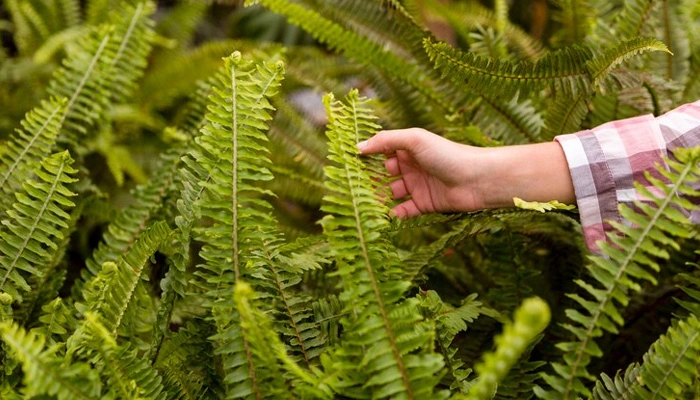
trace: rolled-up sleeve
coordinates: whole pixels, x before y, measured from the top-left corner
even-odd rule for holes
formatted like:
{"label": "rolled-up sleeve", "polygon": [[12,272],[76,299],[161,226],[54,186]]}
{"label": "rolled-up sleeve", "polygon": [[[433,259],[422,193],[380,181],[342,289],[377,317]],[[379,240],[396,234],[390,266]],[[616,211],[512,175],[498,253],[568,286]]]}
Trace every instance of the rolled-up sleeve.
{"label": "rolled-up sleeve", "polygon": [[[619,204],[645,199],[634,187],[634,181],[648,187],[652,187],[645,177],[645,172],[649,172],[654,176],[659,176],[655,164],[665,165],[663,160],[679,147],[691,147],[700,145],[700,101],[687,104],[656,118],[652,114],[606,123],[593,129],[565,135],[558,136],[554,139],[561,145],[566,157],[573,183],[586,245],[593,251],[598,251],[597,240],[606,240],[605,233],[612,229],[608,221],[622,222],[618,209]],[[694,223],[700,222],[700,215],[690,215]]]}

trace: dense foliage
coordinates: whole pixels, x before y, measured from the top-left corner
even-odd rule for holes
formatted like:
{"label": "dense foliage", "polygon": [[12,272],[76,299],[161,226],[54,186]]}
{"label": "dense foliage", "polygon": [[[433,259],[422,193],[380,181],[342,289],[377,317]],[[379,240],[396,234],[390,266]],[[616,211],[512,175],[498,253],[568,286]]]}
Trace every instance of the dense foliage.
{"label": "dense foliage", "polygon": [[360,157],[355,145],[383,128],[422,126],[457,141],[482,146],[535,142],[646,112],[657,115],[700,96],[700,4],[696,1],[546,1],[330,0],[259,0],[245,5],[191,1],[4,0],[0,14],[0,397],[73,399],[328,398],[472,399],[537,397],[546,399],[693,398],[700,396],[700,272],[698,268],[698,230],[684,215],[699,210],[687,199],[700,196],[700,148],[679,150],[651,182],[657,189],[648,202],[620,210],[631,225],[619,224],[599,257],[584,248],[575,211],[519,208],[398,220],[390,218],[382,157]]}

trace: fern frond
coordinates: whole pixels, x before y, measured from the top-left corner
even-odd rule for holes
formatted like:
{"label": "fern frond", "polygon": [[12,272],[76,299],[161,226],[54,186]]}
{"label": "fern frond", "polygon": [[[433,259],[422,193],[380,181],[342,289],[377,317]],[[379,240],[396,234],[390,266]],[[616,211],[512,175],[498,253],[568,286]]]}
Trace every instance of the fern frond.
{"label": "fern frond", "polygon": [[26,333],[24,329],[15,324],[3,323],[0,327],[2,338],[12,349],[14,354],[22,363],[24,374],[23,381],[25,386],[24,395],[30,397],[44,395],[55,396],[58,400],[93,399],[100,396],[101,385],[97,373],[88,363],[77,362],[68,365],[55,355],[56,348],[44,349],[44,337],[33,332]]}
{"label": "fern frond", "polygon": [[[494,23],[496,19],[493,11],[476,2],[460,2],[446,6],[435,0],[429,0],[427,3],[430,10],[434,10],[443,18],[451,24],[455,31],[465,43],[470,43],[470,34],[475,29],[489,27],[494,27]],[[537,40],[532,37],[519,26],[506,20],[505,28],[502,32],[503,37],[511,48],[523,59],[534,61],[538,59],[542,56],[543,52],[542,44]]]}
{"label": "fern frond", "polygon": [[485,133],[504,143],[509,144],[532,143],[541,141],[540,134],[543,124],[542,116],[530,100],[520,100],[517,95],[508,101],[503,101],[498,93],[483,93],[479,99],[479,106],[473,118],[478,127]]}
{"label": "fern frond", "polygon": [[[240,320],[241,328],[251,346],[251,350],[255,355],[257,359],[280,378],[279,374],[284,371],[294,377],[297,382],[292,381],[290,384],[291,396],[320,398],[331,398],[330,389],[317,378],[299,366],[287,353],[286,347],[281,341],[268,316],[259,310],[252,304],[255,294],[251,287],[240,279],[236,284],[234,290],[234,301],[236,308],[240,314]],[[265,393],[274,396],[289,396],[289,393],[275,393],[273,388]]]}
{"label": "fern frond", "polygon": [[586,88],[589,84],[589,79],[585,65],[592,57],[592,51],[585,47],[570,47],[548,53],[534,63],[522,61],[517,63],[513,63],[506,60],[492,59],[458,50],[445,43],[434,43],[427,39],[423,42],[430,58],[443,76],[449,76],[453,81],[465,84],[469,89],[482,93],[489,93],[498,92],[500,97],[505,99],[512,98],[519,91],[525,96],[527,92],[540,90],[548,85],[553,85],[567,93],[576,93]]}
{"label": "fern frond", "polygon": [[326,185],[330,193],[324,197],[323,210],[329,214],[320,221],[335,255],[343,291],[339,298],[345,305],[346,314],[341,320],[345,330],[342,344],[333,355],[335,359],[321,359],[325,367],[336,369],[331,385],[340,395],[382,398],[392,396],[400,396],[410,399],[427,398],[441,398],[445,393],[434,392],[443,364],[442,357],[432,352],[432,340],[433,332],[416,308],[418,299],[403,299],[410,282],[395,279],[400,260],[389,242],[379,232],[388,226],[387,209],[375,196],[378,189],[375,179],[381,179],[380,168],[365,165],[360,159],[356,144],[377,130],[366,99],[361,99],[356,89],[348,95],[345,103],[335,101],[330,93],[325,98],[328,115],[329,159],[333,164],[326,167]]}
{"label": "fern frond", "polygon": [[165,198],[172,189],[181,152],[177,149],[161,154],[156,170],[148,183],[137,186],[132,192],[133,203],[121,210],[112,220],[97,247],[86,261],[87,268],[81,271],[82,282],[78,282],[74,287],[74,291],[80,291],[83,284],[89,281],[100,272],[104,263],[108,261],[116,262],[130,250],[138,238],[161,209]]}
{"label": "fern frond", "polygon": [[111,101],[122,101],[129,98],[136,84],[136,80],[143,74],[152,39],[152,22],[148,16],[153,10],[153,3],[140,3],[135,7],[127,6],[113,16],[111,26],[104,26],[92,32],[80,41],[78,50],[71,53],[57,72],[49,85],[49,94],[55,97],[64,97],[68,98],[65,126],[62,136],[73,144],[81,136],[101,117]]}
{"label": "fern frond", "polygon": [[644,27],[648,24],[650,20],[654,18],[652,11],[654,10],[655,2],[650,0],[631,0],[622,3],[622,9],[616,14],[612,24],[612,28],[614,32],[615,36],[618,40],[629,40],[637,37],[642,36]]}
{"label": "fern frond", "polygon": [[446,96],[432,89],[430,85],[425,84],[429,76],[429,70],[423,70],[365,37],[343,28],[338,24],[314,11],[287,0],[260,0],[255,2],[260,4],[277,13],[287,16],[290,22],[299,26],[314,36],[317,40],[328,45],[330,49],[341,51],[345,56],[363,64],[368,64],[378,67],[388,75],[411,86],[413,90],[419,93],[446,112],[452,113],[456,107],[447,100]]}
{"label": "fern frond", "polygon": [[43,315],[38,319],[42,324],[38,327],[31,330],[46,338],[47,342],[52,345],[56,343],[65,342],[69,333],[68,329],[75,325],[75,317],[62,299],[57,297],[56,299],[46,304],[42,307]]}
{"label": "fern frond", "polygon": [[222,354],[227,397],[235,398],[252,394],[261,395],[261,385],[280,381],[254,361],[247,338],[238,323],[238,316],[231,304],[233,284],[247,272],[246,263],[250,264],[253,270],[264,266],[266,262],[258,246],[262,243],[273,243],[280,240],[270,229],[276,225],[270,214],[270,205],[259,197],[270,193],[260,187],[261,183],[272,179],[266,154],[266,122],[271,119],[269,112],[272,108],[268,98],[276,94],[282,80],[284,67],[281,62],[254,63],[243,59],[239,51],[225,59],[225,66],[216,76],[207,117],[208,122],[197,141],[192,157],[204,170],[209,177],[199,183],[207,194],[198,201],[202,215],[211,219],[213,225],[200,231],[207,241],[199,254],[207,263],[198,267],[199,283],[205,291],[217,325],[217,335],[212,337],[217,347],[217,354]]}
{"label": "fern frond", "polygon": [[62,121],[65,114],[65,99],[44,102],[28,113],[22,122],[22,129],[17,129],[12,137],[3,144],[4,150],[0,156],[0,189],[2,193],[0,197],[0,215],[4,216],[4,211],[9,209],[14,200],[14,193],[21,189],[22,184],[32,177],[32,170],[46,154],[50,154],[60,130]]}
{"label": "fern frond", "polygon": [[542,139],[546,141],[553,140],[555,136],[579,131],[584,120],[588,112],[588,106],[592,93],[588,91],[582,91],[572,96],[562,95],[555,99],[553,103],[548,109],[545,118]]}
{"label": "fern frond", "polygon": [[[127,253],[120,257],[117,263],[108,261],[104,263],[100,272],[86,286],[83,291],[83,296],[86,301],[82,304],[76,303],[76,307],[80,313],[84,315],[89,312],[95,313],[104,327],[109,331],[111,335],[115,336],[126,311],[134,297],[134,293],[149,259],[168,237],[171,232],[166,223],[161,221],[153,224],[140,236]],[[73,334],[76,339],[80,339],[77,334]]]}
{"label": "fern frond", "polygon": [[92,348],[99,354],[99,358],[92,358],[94,363],[102,366],[102,373],[108,376],[106,380],[108,391],[103,396],[128,399],[135,398],[165,399],[160,377],[156,369],[149,364],[147,359],[140,357],[136,351],[128,347],[130,345],[118,346],[113,334],[103,325],[95,314],[88,312],[85,316],[85,331],[88,336],[86,340],[88,347]]}
{"label": "fern frond", "polygon": [[655,51],[670,52],[665,44],[654,38],[633,38],[618,45],[612,48],[607,49],[590,60],[586,64],[586,68],[594,87],[600,87],[613,69],[619,65],[642,52]]}
{"label": "fern frond", "polygon": [[683,391],[691,387],[697,378],[698,374],[698,360],[700,356],[700,321],[696,316],[692,315],[684,320],[679,321],[670,327],[668,331],[656,341],[645,355],[640,372],[642,385],[635,387],[635,392],[640,398],[653,399],[679,398]]}
{"label": "fern frond", "polygon": [[0,273],[3,277],[0,281],[0,290],[7,292],[20,302],[22,300],[20,290],[27,292],[31,289],[22,273],[41,276],[45,267],[49,264],[58,247],[56,242],[63,239],[63,229],[68,227],[67,222],[71,217],[65,210],[76,205],[69,199],[76,195],[66,187],[77,180],[70,176],[78,172],[71,167],[73,161],[68,152],[66,151],[47,157],[35,171],[37,181],[31,180],[23,184],[23,191],[16,193],[16,201],[7,213],[8,218],[3,220],[0,232]]}
{"label": "fern frond", "polygon": [[485,354],[482,361],[475,366],[478,377],[476,382],[470,389],[466,399],[491,399],[496,392],[499,382],[505,377],[512,366],[527,348],[528,344],[540,334],[548,326],[551,315],[548,305],[541,298],[533,297],[523,301],[515,313],[512,324],[506,324],[503,333],[495,338],[496,350]]}
{"label": "fern frond", "polygon": [[631,363],[621,376],[619,370],[613,380],[607,374],[601,374],[601,378],[596,383],[593,389],[591,398],[595,400],[615,400],[631,398],[634,393],[631,389],[640,383],[640,366],[636,363]]}
{"label": "fern frond", "polygon": [[585,41],[593,29],[596,21],[596,10],[592,6],[588,0],[555,0],[554,3],[558,8],[553,17],[553,19],[559,22],[562,26],[558,32],[556,32],[552,40],[555,45],[559,45],[563,44],[568,45],[586,42]]}
{"label": "fern frond", "polygon": [[675,238],[684,238],[692,236],[692,230],[687,227],[688,220],[681,210],[688,213],[697,208],[685,196],[697,196],[698,192],[691,187],[700,180],[700,148],[677,149],[675,156],[680,162],[667,160],[669,172],[662,168],[658,170],[665,182],[648,174],[646,179],[654,185],[654,192],[640,185],[635,187],[652,204],[636,203],[640,211],[636,213],[631,207],[620,207],[621,216],[638,228],[634,228],[612,221],[613,226],[623,235],[609,234],[610,243],[600,242],[600,249],[610,258],[592,257],[587,268],[594,282],[590,283],[582,280],[576,282],[587,294],[587,298],[574,294],[567,295],[580,305],[582,312],[573,308],[565,311],[571,322],[563,326],[575,336],[574,341],[557,344],[558,348],[566,352],[563,363],[552,363],[557,375],[545,375],[544,379],[555,391],[547,392],[536,386],[536,395],[546,399],[569,399],[581,394],[589,396],[590,392],[581,379],[592,379],[586,368],[592,357],[600,357],[601,350],[595,341],[604,331],[616,333],[624,321],[619,310],[629,304],[629,290],[640,291],[640,281],[657,282],[653,272],[658,272],[660,267],[656,259],[668,259],[670,250],[679,248]]}
{"label": "fern frond", "polygon": [[484,311],[482,303],[476,300],[477,295],[473,294],[465,298],[459,307],[454,307],[443,302],[437,292],[431,290],[420,294],[421,300],[421,307],[428,318],[434,319],[436,323],[436,343],[445,360],[446,366],[449,371],[448,379],[450,389],[466,395],[472,383],[466,379],[471,375],[472,369],[466,367],[463,361],[457,357],[458,349],[452,346],[453,341],[458,333],[466,331],[469,325],[477,319]]}

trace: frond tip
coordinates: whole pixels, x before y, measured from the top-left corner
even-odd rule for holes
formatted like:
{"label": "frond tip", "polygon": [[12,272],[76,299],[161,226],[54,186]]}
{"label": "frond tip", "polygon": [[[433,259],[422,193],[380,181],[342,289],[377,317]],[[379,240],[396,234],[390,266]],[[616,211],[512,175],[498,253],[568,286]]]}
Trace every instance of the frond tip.
{"label": "frond tip", "polygon": [[467,399],[490,399],[496,391],[499,382],[505,378],[509,370],[520,357],[530,344],[548,325],[551,317],[550,310],[547,304],[541,298],[533,297],[523,301],[522,305],[516,310],[513,323],[505,326],[503,333],[495,339],[497,347],[495,351],[485,354],[482,362],[476,365],[475,369],[479,377],[476,383],[468,393]]}

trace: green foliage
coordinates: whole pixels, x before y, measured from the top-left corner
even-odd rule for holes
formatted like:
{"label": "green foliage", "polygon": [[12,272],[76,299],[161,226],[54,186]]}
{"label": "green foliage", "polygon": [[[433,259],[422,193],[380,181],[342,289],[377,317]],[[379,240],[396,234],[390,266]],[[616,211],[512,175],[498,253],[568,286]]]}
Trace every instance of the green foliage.
{"label": "green foliage", "polygon": [[620,210],[627,223],[618,223],[599,257],[585,251],[575,212],[545,202],[512,209],[394,220],[382,156],[361,157],[355,145],[383,128],[422,126],[458,141],[485,146],[545,141],[616,119],[648,113],[659,114],[700,96],[700,9],[695,1],[495,1],[491,8],[472,0],[260,0],[254,9],[235,2],[63,0],[8,0],[0,5],[0,239],[0,398],[298,399],[309,398],[403,399],[480,398],[697,398],[700,300],[696,227],[688,224],[687,213],[697,213],[700,150],[679,149],[637,189],[648,201]]}

